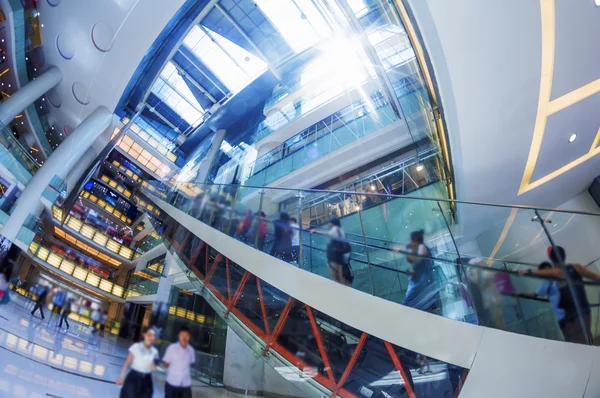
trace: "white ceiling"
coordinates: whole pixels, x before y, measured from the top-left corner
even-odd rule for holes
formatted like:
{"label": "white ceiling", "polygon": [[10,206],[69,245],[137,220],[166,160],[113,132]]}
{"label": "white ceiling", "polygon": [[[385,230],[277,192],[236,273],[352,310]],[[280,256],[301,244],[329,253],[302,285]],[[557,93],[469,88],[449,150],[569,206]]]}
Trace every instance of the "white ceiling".
{"label": "white ceiling", "polygon": [[98,106],[105,105],[113,112],[125,88],[146,52],[170,19],[183,4],[184,0],[38,0],[40,15],[42,39],[46,61],[45,68],[55,64],[62,70],[64,78],[58,87],[52,91],[49,97],[50,102],[57,105],[51,115],[51,120],[60,128],[71,130],[75,127]]}
{"label": "white ceiling", "polygon": [[[495,1],[467,0],[408,0],[432,63],[447,125],[456,182],[457,198],[464,200],[557,207],[588,188],[594,177],[600,175],[600,156],[595,156],[550,181],[518,196],[533,137],[540,95],[542,59],[542,7],[550,11],[555,4],[555,45],[551,91],[549,99],[555,99],[600,78],[600,9],[593,0],[517,0]],[[595,94],[548,117],[537,162],[531,178],[531,183],[588,153],[600,126],[600,94]],[[577,140],[569,145],[568,136],[577,133]]]}

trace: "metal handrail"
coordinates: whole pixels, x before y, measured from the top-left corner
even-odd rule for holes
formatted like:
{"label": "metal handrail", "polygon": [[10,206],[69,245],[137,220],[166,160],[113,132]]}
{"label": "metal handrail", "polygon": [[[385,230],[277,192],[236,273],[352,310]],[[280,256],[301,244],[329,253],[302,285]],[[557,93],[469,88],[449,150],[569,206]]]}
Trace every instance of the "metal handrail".
{"label": "metal handrail", "polygon": [[39,170],[42,166],[23,146],[13,135],[11,130],[6,126],[0,126],[0,127],[4,133],[3,135],[9,143],[15,145],[20,152],[25,155],[26,158]]}
{"label": "metal handrail", "polygon": [[[405,195],[374,193],[369,193],[369,195],[390,199],[396,199],[419,200],[435,202],[441,202],[455,204],[461,204],[493,207],[526,210],[535,210],[549,212],[584,215],[595,216],[600,216],[600,213],[576,210],[570,210],[542,207],[537,207],[522,205],[503,204],[488,202],[468,201],[442,198],[424,197],[417,197]],[[225,186],[229,186],[237,188],[251,188],[261,190],[274,190],[292,192],[325,193],[353,195],[362,194],[355,191],[329,190],[302,188],[291,188],[233,184],[210,183],[212,184],[203,183],[194,185],[199,186],[206,186],[210,187]],[[175,184],[172,188],[176,188]],[[190,182],[185,183],[190,185]]]}

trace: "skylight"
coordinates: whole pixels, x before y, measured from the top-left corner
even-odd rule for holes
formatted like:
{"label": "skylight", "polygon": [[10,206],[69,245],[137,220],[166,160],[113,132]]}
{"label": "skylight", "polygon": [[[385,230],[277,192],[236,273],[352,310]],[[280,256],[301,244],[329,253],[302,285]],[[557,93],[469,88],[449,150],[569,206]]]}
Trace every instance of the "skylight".
{"label": "skylight", "polygon": [[151,91],[171,108],[179,114],[187,123],[195,127],[200,123],[204,111],[183,79],[179,74],[174,64],[170,60],[161,72]]}
{"label": "skylight", "polygon": [[350,7],[355,14],[357,18],[360,18],[368,13],[368,9],[365,4],[364,0],[347,0]]}
{"label": "skylight", "polygon": [[312,0],[255,0],[255,2],[262,11],[281,34],[286,41],[295,52],[300,52],[316,42],[328,36],[332,33],[328,24],[317,8]]}
{"label": "skylight", "polygon": [[266,70],[266,63],[248,51],[215,32],[205,27],[201,27],[197,25],[193,27],[189,34],[184,38],[184,43],[198,58],[230,91],[234,92],[238,91]]}

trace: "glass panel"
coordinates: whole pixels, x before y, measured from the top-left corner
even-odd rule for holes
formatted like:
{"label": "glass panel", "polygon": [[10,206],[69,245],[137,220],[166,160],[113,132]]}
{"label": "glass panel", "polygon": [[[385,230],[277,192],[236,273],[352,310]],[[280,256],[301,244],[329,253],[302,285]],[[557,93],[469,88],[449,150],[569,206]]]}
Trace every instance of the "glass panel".
{"label": "glass panel", "polygon": [[258,292],[257,283],[257,277],[251,276],[246,282],[243,288],[243,290],[235,306],[235,308],[239,311],[257,328],[264,333],[265,331],[265,321],[263,317],[262,308]]}
{"label": "glass panel", "polygon": [[327,377],[325,365],[320,353],[318,345],[305,305],[299,301],[295,301],[277,339],[277,343],[290,354],[296,357],[299,361],[293,364],[300,368],[305,374],[310,375],[318,374],[322,376]]}

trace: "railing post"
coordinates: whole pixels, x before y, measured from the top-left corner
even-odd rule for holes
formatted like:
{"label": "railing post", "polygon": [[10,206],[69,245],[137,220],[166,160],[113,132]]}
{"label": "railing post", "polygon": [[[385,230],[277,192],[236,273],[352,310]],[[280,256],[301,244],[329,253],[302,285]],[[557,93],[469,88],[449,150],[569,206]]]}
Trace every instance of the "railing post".
{"label": "railing post", "polygon": [[303,268],[302,264],[303,258],[303,227],[302,218],[303,212],[302,205],[302,201],[304,197],[303,193],[300,191],[295,195],[298,199],[298,220],[299,232],[298,230],[299,236],[299,250],[297,256],[298,256],[297,261],[299,268]]}
{"label": "railing post", "polygon": [[372,265],[370,259],[369,251],[364,226],[362,215],[362,208],[360,204],[358,206],[359,221],[360,219],[361,228],[362,232],[363,240],[365,247],[365,252],[367,259],[369,275],[371,286],[371,294],[375,296],[375,286],[373,276]]}
{"label": "railing post", "polygon": [[261,215],[263,204],[263,202],[265,191],[264,189],[260,189],[259,194],[260,195],[259,208],[256,215],[258,222],[256,230],[256,234],[255,238],[254,247],[260,250],[258,246],[259,239],[260,233]]}

